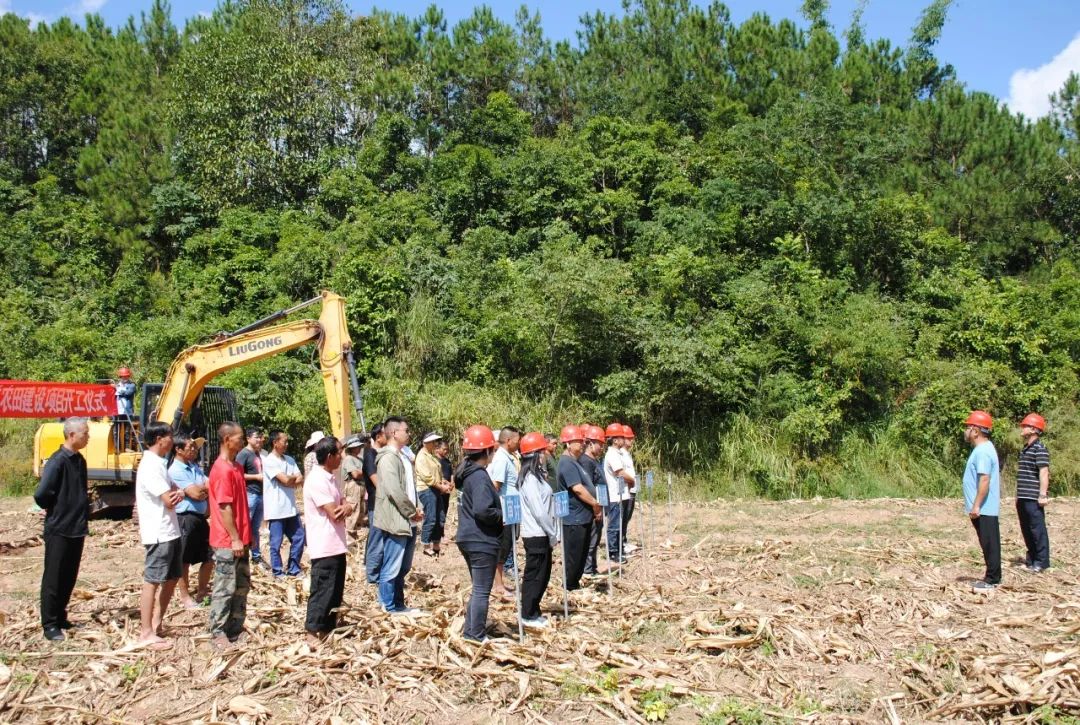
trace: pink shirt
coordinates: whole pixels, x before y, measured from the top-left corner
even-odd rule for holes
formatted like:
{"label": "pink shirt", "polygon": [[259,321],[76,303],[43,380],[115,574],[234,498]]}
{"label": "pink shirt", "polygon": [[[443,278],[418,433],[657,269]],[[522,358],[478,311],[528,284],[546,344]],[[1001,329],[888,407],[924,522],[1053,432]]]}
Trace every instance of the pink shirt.
{"label": "pink shirt", "polygon": [[311,560],[347,553],[346,532],[344,521],[334,521],[320,508],[326,504],[339,505],[343,500],[343,495],[335,480],[334,476],[321,465],[315,465],[306,476],[303,491],[307,550]]}

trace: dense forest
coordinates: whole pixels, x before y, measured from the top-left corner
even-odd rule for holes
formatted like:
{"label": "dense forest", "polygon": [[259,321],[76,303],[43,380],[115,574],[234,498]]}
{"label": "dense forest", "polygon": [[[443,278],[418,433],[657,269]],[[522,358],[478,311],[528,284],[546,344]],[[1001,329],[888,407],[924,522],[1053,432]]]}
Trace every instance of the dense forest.
{"label": "dense forest", "polygon": [[[1018,417],[1033,409],[1048,416],[1055,491],[1080,489],[1080,179],[1080,83],[1075,76],[1054,96],[1052,117],[1025,120],[988,94],[968,92],[933,48],[948,20],[949,0],[930,1],[903,48],[866,36],[858,11],[844,29],[829,26],[827,0],[806,0],[797,20],[756,15],[737,25],[720,2],[701,7],[684,0],[627,0],[623,14],[583,14],[575,43],[550,41],[538,15],[523,8],[509,25],[482,6],[452,28],[435,5],[415,19],[388,12],[357,18],[334,0],[240,0],[177,27],[166,2],[155,0],[140,17],[111,29],[97,16],[36,25],[9,13],[0,22],[0,378],[93,381],[129,363],[139,382],[159,380],[179,350],[331,288],[345,297],[371,419],[392,410],[410,416],[416,427],[454,431],[474,421],[551,429],[571,420],[624,420],[639,428],[645,461],[680,473],[702,495],[956,495],[964,447],[960,422],[971,407],[991,410],[1007,471],[1015,462]],[[286,426],[300,440],[327,418],[310,347],[227,374],[221,381],[238,390],[245,423]],[[29,458],[28,428],[5,423],[9,460]]]}

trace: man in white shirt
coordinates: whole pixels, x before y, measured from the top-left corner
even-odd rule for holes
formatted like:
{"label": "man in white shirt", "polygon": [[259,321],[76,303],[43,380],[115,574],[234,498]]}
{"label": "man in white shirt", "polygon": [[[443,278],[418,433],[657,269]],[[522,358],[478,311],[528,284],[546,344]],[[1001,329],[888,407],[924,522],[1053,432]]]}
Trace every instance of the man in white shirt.
{"label": "man in white shirt", "polygon": [[162,621],[182,570],[181,534],[175,508],[183,499],[183,492],[173,484],[168,475],[166,457],[173,447],[173,431],[167,423],[156,422],[148,425],[144,432],[145,449],[136,474],[136,500],[141,540],[146,549],[144,579],[140,600],[141,627],[139,645],[157,650],[170,648],[173,644],[162,637]]}
{"label": "man in white shirt", "polygon": [[625,443],[623,425],[616,423],[608,424],[605,432],[609,446],[603,460],[603,471],[609,495],[609,501],[605,515],[607,529],[606,533],[609,561],[622,563],[621,554],[625,554],[622,525],[622,516],[623,501],[629,499],[628,479],[632,479],[632,475],[628,472],[623,454]]}
{"label": "man in white shirt", "polygon": [[[305,530],[301,522],[296,505],[296,488],[302,486],[304,478],[295,460],[286,454],[289,439],[285,431],[275,430],[268,435],[271,451],[264,460],[263,512],[269,528],[269,552],[273,577],[298,576],[302,573],[300,563],[305,544]],[[288,567],[282,565],[281,552],[282,539],[288,537],[290,544]]]}
{"label": "man in white shirt", "polygon": [[[508,426],[501,429],[498,436],[499,445],[487,467],[487,471],[500,496],[500,504],[506,495],[518,495],[517,479],[518,467],[515,457],[520,444],[521,432],[512,426]],[[516,592],[513,588],[506,585],[504,572],[512,573],[513,560],[512,551],[514,544],[512,527],[505,525],[500,541],[493,591],[505,600],[511,597]]]}
{"label": "man in white shirt", "polygon": [[622,533],[625,553],[631,553],[640,548],[628,541],[629,523],[635,509],[637,483],[634,462],[631,454],[631,450],[635,437],[634,432],[630,426],[623,424],[622,429],[624,436],[624,442],[621,452],[624,459],[627,489],[622,502]]}

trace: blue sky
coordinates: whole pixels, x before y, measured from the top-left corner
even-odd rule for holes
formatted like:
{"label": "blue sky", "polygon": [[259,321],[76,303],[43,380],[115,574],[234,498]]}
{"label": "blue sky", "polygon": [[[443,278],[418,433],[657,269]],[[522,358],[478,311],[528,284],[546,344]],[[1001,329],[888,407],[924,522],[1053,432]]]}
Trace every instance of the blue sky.
{"label": "blue sky", "polygon": [[[990,92],[1029,116],[1041,115],[1047,111],[1046,95],[1060,87],[1070,69],[1080,71],[1080,3],[1073,0],[955,0],[937,52],[939,58],[953,65],[960,79],[971,89]],[[86,11],[98,11],[111,26],[119,25],[148,7],[151,0],[0,0],[0,11],[10,11],[37,19],[53,20],[63,15],[81,18]],[[921,0],[870,0],[863,18],[868,37],[887,37],[895,44],[904,44],[925,3]],[[553,39],[574,39],[581,13],[597,10],[621,14],[621,0],[586,0],[582,2],[525,3],[533,10],[539,9],[546,34]],[[727,0],[734,20],[740,22],[759,10],[774,18],[789,17],[801,21],[798,11],[802,0]],[[354,12],[369,12],[372,7],[389,8],[412,17],[421,14],[431,0],[400,0],[372,5],[369,0],[346,0]],[[217,0],[172,0],[173,17],[180,25],[183,19],[212,10]],[[857,0],[832,0],[830,17],[837,32],[846,28]],[[439,3],[451,25],[469,14],[478,3],[448,2]],[[511,22],[520,0],[488,2],[499,17]]]}

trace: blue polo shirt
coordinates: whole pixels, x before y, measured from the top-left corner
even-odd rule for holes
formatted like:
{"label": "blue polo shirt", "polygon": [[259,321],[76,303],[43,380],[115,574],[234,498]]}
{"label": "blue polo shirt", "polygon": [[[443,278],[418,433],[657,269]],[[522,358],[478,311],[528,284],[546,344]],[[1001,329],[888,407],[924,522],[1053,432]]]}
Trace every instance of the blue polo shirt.
{"label": "blue polo shirt", "polygon": [[503,448],[499,446],[487,467],[488,473],[492,480],[500,482],[499,494],[500,498],[510,495],[518,495],[517,478],[517,469],[513,457]]}
{"label": "blue polo shirt", "polygon": [[[196,462],[186,463],[176,457],[169,469],[169,478],[182,490],[191,485],[207,485],[208,481],[200,466]],[[208,514],[208,500],[196,501],[185,495],[184,499],[175,507],[176,514],[192,512],[204,515]]]}
{"label": "blue polo shirt", "polygon": [[963,478],[963,491],[965,502],[965,510],[970,513],[974,505],[980,475],[989,475],[990,481],[987,497],[980,507],[980,515],[999,516],[1000,506],[1000,472],[998,455],[992,441],[985,441],[972,449],[965,467]]}

